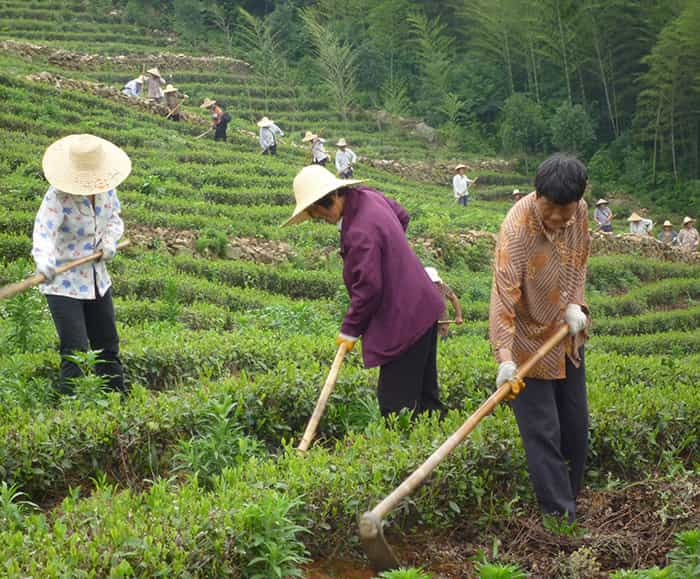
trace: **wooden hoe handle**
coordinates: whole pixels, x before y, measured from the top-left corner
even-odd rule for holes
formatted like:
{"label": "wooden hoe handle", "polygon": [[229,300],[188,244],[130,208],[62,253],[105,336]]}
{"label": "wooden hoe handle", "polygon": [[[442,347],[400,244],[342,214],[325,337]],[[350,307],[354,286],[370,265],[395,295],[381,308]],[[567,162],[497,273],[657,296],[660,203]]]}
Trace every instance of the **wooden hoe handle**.
{"label": "wooden hoe handle", "polygon": [[[12,297],[25,290],[47,281],[43,274],[36,274],[19,282],[13,283],[0,288],[0,300]],[[101,250],[92,254],[73,261],[56,268],[55,273],[58,275],[78,266],[101,258],[103,253]],[[117,245],[117,249],[120,250],[130,245],[130,240],[125,240]]]}
{"label": "wooden hoe handle", "polygon": [[[492,412],[495,407],[511,392],[511,382],[506,382],[499,387],[467,420],[464,424],[445,441],[423,464],[406,479],[388,496],[371,511],[372,516],[382,519],[389,512],[405,497],[411,494],[442,461],[469,435],[483,418]],[[523,379],[531,369],[561,341],[568,335],[569,327],[565,324],[539,348],[537,352],[519,368],[515,380]]]}
{"label": "wooden hoe handle", "polygon": [[327,402],[334,388],[341,365],[347,352],[347,347],[346,343],[341,343],[338,348],[332,365],[312,415],[308,423],[302,439],[297,448],[299,450],[303,452],[307,451],[312,441],[315,436],[318,425],[324,413]]}

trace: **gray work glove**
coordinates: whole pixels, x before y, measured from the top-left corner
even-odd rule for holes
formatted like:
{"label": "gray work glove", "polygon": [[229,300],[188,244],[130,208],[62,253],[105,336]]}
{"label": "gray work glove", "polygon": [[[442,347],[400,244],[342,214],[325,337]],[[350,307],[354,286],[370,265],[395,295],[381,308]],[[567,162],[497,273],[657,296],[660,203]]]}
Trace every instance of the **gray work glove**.
{"label": "gray work glove", "polygon": [[516,364],[512,361],[508,361],[506,362],[502,362],[499,366],[496,382],[496,388],[500,387],[503,383],[511,381],[515,378],[517,372],[517,368]]}
{"label": "gray work glove", "polygon": [[569,304],[566,309],[565,314],[565,321],[569,327],[569,334],[573,336],[585,329],[588,320],[580,305],[576,304]]}

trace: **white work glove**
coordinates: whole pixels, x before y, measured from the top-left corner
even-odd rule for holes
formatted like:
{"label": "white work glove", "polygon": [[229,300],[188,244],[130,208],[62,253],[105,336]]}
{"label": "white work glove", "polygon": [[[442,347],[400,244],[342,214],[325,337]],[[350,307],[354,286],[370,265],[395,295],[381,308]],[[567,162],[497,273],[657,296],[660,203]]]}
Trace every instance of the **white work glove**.
{"label": "white work glove", "polygon": [[569,334],[573,336],[580,332],[586,327],[587,321],[587,317],[579,304],[569,304],[566,309],[565,316],[565,321],[569,327]]}
{"label": "white work glove", "polygon": [[109,262],[115,257],[116,253],[116,246],[112,244],[105,244],[102,250],[102,255],[101,260],[105,262]]}
{"label": "white work glove", "polygon": [[516,364],[512,361],[508,361],[506,362],[502,362],[499,366],[496,382],[496,388],[500,387],[503,383],[511,381],[515,378],[517,372],[517,368]]}
{"label": "white work glove", "polygon": [[358,339],[359,338],[351,336],[341,333],[340,332],[336,339],[336,344],[339,346],[344,343],[348,352],[352,351]]}
{"label": "white work glove", "polygon": [[49,283],[55,276],[55,267],[47,263],[42,264],[37,264],[36,271],[37,269],[37,273],[43,275]]}

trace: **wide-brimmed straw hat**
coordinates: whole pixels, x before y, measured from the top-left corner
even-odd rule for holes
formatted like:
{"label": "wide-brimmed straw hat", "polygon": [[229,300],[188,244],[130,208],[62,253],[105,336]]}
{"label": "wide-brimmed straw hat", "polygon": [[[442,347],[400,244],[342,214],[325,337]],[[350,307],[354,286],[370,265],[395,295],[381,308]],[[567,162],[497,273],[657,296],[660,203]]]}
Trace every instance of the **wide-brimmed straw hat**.
{"label": "wide-brimmed straw hat", "polygon": [[48,147],[43,157],[42,165],[45,177],[50,184],[61,192],[77,195],[94,195],[116,188],[131,173],[131,160],[123,150],[105,139],[89,134],[75,134],[63,138],[55,142]]}
{"label": "wide-brimmed straw hat", "polygon": [[164,90],[163,91],[164,93],[177,92],[178,89],[171,84],[168,84]]}
{"label": "wide-brimmed straw hat", "polygon": [[264,116],[257,122],[257,126],[262,127],[268,127],[274,124],[272,120],[265,116]]}
{"label": "wide-brimmed straw hat", "polygon": [[206,97],[200,106],[200,108],[205,109],[209,108],[217,103],[217,102],[218,101],[207,98]]}
{"label": "wide-brimmed straw hat", "polygon": [[512,196],[521,195],[523,195],[519,189],[514,189],[512,193]]}
{"label": "wide-brimmed straw hat", "polygon": [[434,267],[425,267],[425,270],[428,275],[430,279],[433,283],[442,283],[442,280],[437,271]]}
{"label": "wide-brimmed straw hat", "polygon": [[596,206],[602,205],[604,204],[608,204],[608,202],[606,199],[602,198],[596,202]]}
{"label": "wide-brimmed straw hat", "polygon": [[457,171],[461,169],[466,169],[467,167],[467,166],[463,164],[459,164],[457,165],[456,165],[454,170]]}
{"label": "wide-brimmed straw hat", "polygon": [[641,221],[642,218],[635,212],[634,212],[629,216],[628,221],[630,222],[634,222]]}
{"label": "wide-brimmed straw hat", "polygon": [[310,131],[306,131],[304,137],[302,138],[302,142],[305,142],[312,141],[318,138],[318,135],[315,134]]}
{"label": "wide-brimmed straw hat", "polygon": [[303,168],[294,178],[293,185],[296,207],[292,215],[282,226],[300,223],[310,218],[307,209],[313,204],[328,194],[338,189],[362,182],[364,180],[350,179],[340,179],[328,170],[319,165],[311,165]]}
{"label": "wide-brimmed straw hat", "polygon": [[683,225],[685,225],[687,224],[695,221],[696,220],[688,216],[685,216],[683,220]]}
{"label": "wide-brimmed straw hat", "polygon": [[346,147],[347,145],[346,139],[342,138],[338,140],[336,144],[337,147]]}
{"label": "wide-brimmed straw hat", "polygon": [[665,220],[663,224],[663,227],[672,227],[672,223],[668,220]]}
{"label": "wide-brimmed straw hat", "polygon": [[153,68],[147,70],[147,73],[153,76],[155,76],[161,78],[162,78],[160,73],[157,67],[153,67]]}

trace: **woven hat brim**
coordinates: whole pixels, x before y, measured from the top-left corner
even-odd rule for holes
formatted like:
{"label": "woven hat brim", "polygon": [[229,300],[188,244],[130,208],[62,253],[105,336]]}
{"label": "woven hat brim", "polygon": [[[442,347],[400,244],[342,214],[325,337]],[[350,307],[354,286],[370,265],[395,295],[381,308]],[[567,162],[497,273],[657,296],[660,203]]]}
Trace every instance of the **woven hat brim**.
{"label": "woven hat brim", "polygon": [[264,122],[262,121],[257,122],[257,126],[263,128],[271,126],[271,125],[275,123],[271,120],[268,120]]}
{"label": "woven hat brim", "polygon": [[70,146],[78,135],[71,135],[55,142],[47,148],[42,160],[42,166],[45,178],[54,187],[62,192],[75,195],[85,196],[99,194],[114,189],[124,181],[131,173],[132,163],[126,152],[109,141],[95,136],[101,143],[104,153],[101,165],[89,171],[79,171],[71,161],[69,154]]}
{"label": "woven hat brim", "polygon": [[310,198],[305,205],[297,205],[291,217],[284,222],[280,227],[285,227],[289,225],[301,223],[311,218],[307,211],[310,206],[330,193],[342,188],[364,182],[367,180],[349,179],[345,180],[337,180],[334,187],[320,189],[317,193]]}

